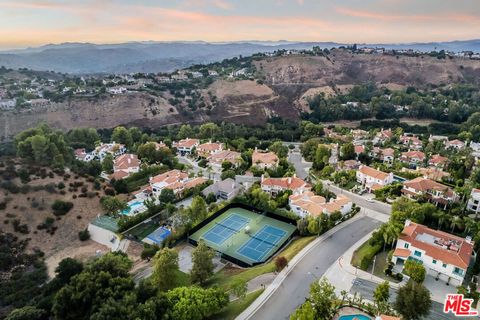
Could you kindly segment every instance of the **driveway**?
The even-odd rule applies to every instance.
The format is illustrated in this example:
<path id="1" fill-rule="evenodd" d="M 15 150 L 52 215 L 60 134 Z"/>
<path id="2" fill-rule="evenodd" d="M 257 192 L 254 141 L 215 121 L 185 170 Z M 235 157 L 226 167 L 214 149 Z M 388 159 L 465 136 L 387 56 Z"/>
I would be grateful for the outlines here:
<path id="1" fill-rule="evenodd" d="M 303 258 L 288 275 L 280 286 L 269 298 L 249 319 L 268 320 L 289 319 L 290 314 L 300 305 L 304 302 L 309 293 L 310 284 L 317 278 L 321 277 L 332 264 L 350 247 L 363 237 L 382 223 L 369 217 L 364 217 L 339 230 L 324 241 L 319 243 L 310 251 Z"/>

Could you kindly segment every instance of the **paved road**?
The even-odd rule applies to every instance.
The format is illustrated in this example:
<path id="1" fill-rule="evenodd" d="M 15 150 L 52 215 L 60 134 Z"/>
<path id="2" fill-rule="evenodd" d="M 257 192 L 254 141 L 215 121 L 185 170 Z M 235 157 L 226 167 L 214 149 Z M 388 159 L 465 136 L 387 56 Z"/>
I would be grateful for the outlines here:
<path id="1" fill-rule="evenodd" d="M 357 278 L 355 283 L 350 290 L 351 295 L 356 292 L 366 299 L 373 301 L 373 293 L 378 284 L 371 281 L 366 280 Z M 452 314 L 443 314 L 443 304 L 433 301 L 432 302 L 432 307 L 430 313 L 426 318 L 432 320 L 442 320 L 459 319 Z M 397 291 L 391 287 L 390 292 L 390 302 L 394 303 L 397 295 Z"/>
<path id="2" fill-rule="evenodd" d="M 334 262 L 350 247 L 363 237 L 381 224 L 379 221 L 366 217 L 364 217 L 336 232 L 331 237 L 315 246 L 295 267 L 277 290 L 273 294 L 257 311 L 250 319 L 261 320 L 269 320 L 288 319 L 291 313 L 300 305 L 304 302 L 309 293 L 310 284 L 316 279 L 313 277 L 321 277 Z M 314 275 L 308 275 L 309 271 Z"/>
<path id="3" fill-rule="evenodd" d="M 342 194 L 347 196 L 357 205 L 361 207 L 365 208 L 385 214 L 390 215 L 391 211 L 391 206 L 387 204 L 377 201 L 373 200 L 369 200 L 362 196 L 347 191 L 335 186 L 329 181 L 322 181 L 325 187 L 326 187 L 332 192 L 336 194 Z M 290 152 L 288 157 L 288 161 L 294 165 L 296 171 L 296 175 L 300 178 L 304 179 L 309 176 L 309 171 L 311 164 L 307 162 L 303 161 L 303 159 L 300 152 Z"/>

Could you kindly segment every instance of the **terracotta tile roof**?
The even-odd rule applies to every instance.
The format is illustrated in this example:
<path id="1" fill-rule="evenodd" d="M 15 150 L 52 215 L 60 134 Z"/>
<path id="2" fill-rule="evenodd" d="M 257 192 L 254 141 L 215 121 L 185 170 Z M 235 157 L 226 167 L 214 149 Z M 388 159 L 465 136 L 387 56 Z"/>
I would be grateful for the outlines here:
<path id="1" fill-rule="evenodd" d="M 383 156 L 394 156 L 394 151 L 395 153 L 394 149 L 390 148 L 384 148 L 386 149 L 382 149 L 381 152 Z"/>
<path id="2" fill-rule="evenodd" d="M 474 245 L 473 241 L 469 242 L 463 238 L 452 235 L 445 232 L 431 229 L 423 225 L 410 222 L 410 225 L 404 228 L 399 238 L 400 239 L 409 243 L 413 246 L 426 252 L 426 254 L 434 259 L 444 263 L 453 265 L 463 269 L 467 269 L 471 259 Z M 424 234 L 429 235 L 435 239 L 435 243 L 430 243 L 422 240 L 421 235 Z M 449 245 L 450 249 L 445 248 Z"/>
<path id="3" fill-rule="evenodd" d="M 211 155 L 207 158 L 210 162 L 221 164 L 225 161 L 226 161 L 230 162 L 234 164 L 239 162 L 241 158 L 241 154 L 239 152 L 227 150 L 224 150 Z"/>
<path id="4" fill-rule="evenodd" d="M 342 207 L 346 205 L 351 202 L 347 197 L 340 195 L 336 198 L 327 203 L 324 197 L 315 195 L 312 191 L 307 191 L 301 194 L 293 195 L 292 194 L 289 198 L 291 206 L 296 206 L 307 212 L 312 216 L 318 216 L 324 213 L 329 214 L 342 209 Z"/>
<path id="5" fill-rule="evenodd" d="M 401 248 L 396 248 L 393 254 L 393 256 L 405 257 L 405 258 L 410 256 L 411 252 L 410 250 Z"/>
<path id="6" fill-rule="evenodd" d="M 261 183 L 262 186 L 277 186 L 284 189 L 288 189 L 294 191 L 302 187 L 306 187 L 306 185 L 307 185 L 305 181 L 299 178 L 295 177 L 284 177 L 282 178 L 265 178 Z"/>
<path id="7" fill-rule="evenodd" d="M 110 175 L 110 179 L 120 180 L 128 176 L 129 174 L 130 173 L 122 170 L 119 171 L 116 171 L 112 174 Z"/>
<path id="8" fill-rule="evenodd" d="M 438 154 L 436 154 L 431 157 L 429 161 L 429 164 L 433 164 L 437 165 L 442 164 L 446 164 L 448 162 L 448 158 L 442 156 Z"/>
<path id="9" fill-rule="evenodd" d="M 208 142 L 210 143 L 205 143 L 198 145 L 197 150 L 198 151 L 205 152 L 209 153 L 217 150 L 221 150 L 222 148 L 222 144 L 218 143 L 214 143 Z"/>
<path id="10" fill-rule="evenodd" d="M 355 145 L 354 148 L 356 154 L 360 154 L 364 152 L 365 150 L 365 146 L 361 145 Z"/>
<path id="11" fill-rule="evenodd" d="M 400 319 L 402 318 L 393 316 L 385 315 L 381 315 L 379 316 L 380 320 L 402 320 Z"/>
<path id="12" fill-rule="evenodd" d="M 138 155 L 132 154 L 123 154 L 114 160 L 114 169 L 115 171 L 120 170 L 125 170 L 131 168 L 139 167 L 140 163 L 140 161 L 137 156 Z"/>
<path id="13" fill-rule="evenodd" d="M 417 168 L 417 171 L 424 177 L 434 180 L 440 180 L 444 177 L 446 177 L 450 176 L 450 173 L 442 171 L 441 169 L 434 167 L 430 167 L 428 168 Z"/>
<path id="14" fill-rule="evenodd" d="M 272 152 L 263 152 L 255 150 L 252 154 L 252 165 L 254 165 L 258 163 L 271 164 L 276 164 L 279 160 L 276 154 Z"/>
<path id="15" fill-rule="evenodd" d="M 182 147 L 187 148 L 191 148 L 194 146 L 199 144 L 199 140 L 198 139 L 194 139 L 186 138 L 188 139 L 183 139 L 177 142 L 174 142 L 173 145 L 174 147 L 178 148 Z"/>
<path id="16" fill-rule="evenodd" d="M 164 182 L 168 184 L 170 184 L 174 182 L 175 181 L 182 180 L 188 178 L 188 174 L 179 170 L 175 169 L 175 170 L 168 171 L 164 173 L 155 176 L 151 178 L 150 183 L 152 184 Z"/>
<path id="17" fill-rule="evenodd" d="M 163 148 L 168 149 L 168 147 L 165 143 L 161 142 L 154 142 L 155 148 L 157 150 L 159 150 Z"/>
<path id="18" fill-rule="evenodd" d="M 208 179 L 204 177 L 198 177 L 184 183 L 184 189 L 188 189 L 193 188 L 208 181 Z"/>
<path id="19" fill-rule="evenodd" d="M 434 191 L 432 190 L 439 191 L 448 193 L 452 190 L 449 187 L 432 180 L 423 178 L 424 177 L 418 177 L 414 179 L 409 181 L 406 181 L 402 184 L 406 187 L 412 188 L 413 189 L 419 192 Z"/>
<path id="20" fill-rule="evenodd" d="M 384 180 L 385 179 L 388 177 L 388 174 L 386 173 L 367 166 L 360 166 L 359 171 L 360 172 L 365 175 L 372 177 L 376 179 Z"/>
<path id="21" fill-rule="evenodd" d="M 402 152 L 401 157 L 403 159 L 407 160 L 414 159 L 418 159 L 422 161 L 425 159 L 425 155 L 423 152 L 419 151 L 410 151 L 406 152 Z"/>

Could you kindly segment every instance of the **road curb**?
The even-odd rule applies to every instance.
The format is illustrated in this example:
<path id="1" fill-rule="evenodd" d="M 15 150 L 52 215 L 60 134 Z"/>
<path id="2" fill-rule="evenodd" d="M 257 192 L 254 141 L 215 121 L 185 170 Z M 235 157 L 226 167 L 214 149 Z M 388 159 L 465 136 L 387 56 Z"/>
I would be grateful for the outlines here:
<path id="1" fill-rule="evenodd" d="M 357 221 L 367 216 L 363 214 L 358 213 L 357 215 L 333 228 L 328 231 L 321 236 L 311 242 L 296 255 L 289 264 L 289 266 L 282 270 L 277 276 L 274 280 L 256 300 L 246 309 L 238 316 L 234 319 L 239 320 L 247 320 L 251 318 L 268 300 L 275 292 L 289 274 L 302 259 L 306 255 L 317 245 L 322 242 L 329 238 L 332 234 Z"/>

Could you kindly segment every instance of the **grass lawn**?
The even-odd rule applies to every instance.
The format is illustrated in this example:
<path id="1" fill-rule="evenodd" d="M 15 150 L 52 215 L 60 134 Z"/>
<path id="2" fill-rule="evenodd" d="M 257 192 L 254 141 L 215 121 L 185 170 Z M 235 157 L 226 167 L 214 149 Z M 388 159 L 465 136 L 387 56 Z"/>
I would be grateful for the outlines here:
<path id="1" fill-rule="evenodd" d="M 384 271 L 387 267 L 388 263 L 387 265 L 388 248 L 387 251 L 381 252 L 376 255 L 374 273 L 374 275 L 381 278 L 392 282 L 399 283 L 399 281 L 395 278 L 388 276 L 384 273 Z M 369 266 L 369 267 L 367 271 L 370 272 L 372 271 L 373 263 Z"/>
<path id="2" fill-rule="evenodd" d="M 235 319 L 238 315 L 248 307 L 265 289 L 260 289 L 250 293 L 246 295 L 245 299 L 238 299 L 232 302 L 220 313 L 213 317 L 215 318 L 213 319 L 231 320 Z"/>
<path id="3" fill-rule="evenodd" d="M 352 265 L 360 268 L 361 266 L 361 262 L 364 256 L 368 255 L 370 252 L 375 250 L 374 246 L 370 246 L 368 240 L 360 246 L 353 254 L 351 262 Z"/>
<path id="4" fill-rule="evenodd" d="M 191 284 L 190 275 L 179 270 L 177 272 L 177 287 L 189 286 Z"/>
<path id="5" fill-rule="evenodd" d="M 275 271 L 274 259 L 268 263 L 247 269 L 233 268 L 225 268 L 214 275 L 210 281 L 211 285 L 217 285 L 227 290 L 229 289 L 231 283 L 235 280 L 239 278 L 247 282 L 256 277 L 263 274 Z M 301 237 L 296 239 L 281 252 L 276 256 L 284 256 L 289 261 L 309 243 L 317 237 L 311 236 L 309 237 Z"/>

